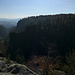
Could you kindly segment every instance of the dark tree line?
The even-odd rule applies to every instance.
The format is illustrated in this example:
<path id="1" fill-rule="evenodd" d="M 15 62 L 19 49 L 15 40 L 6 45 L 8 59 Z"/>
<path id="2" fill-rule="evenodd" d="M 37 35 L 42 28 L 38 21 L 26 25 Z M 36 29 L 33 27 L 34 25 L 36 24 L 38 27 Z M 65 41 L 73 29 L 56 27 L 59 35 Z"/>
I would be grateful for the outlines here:
<path id="1" fill-rule="evenodd" d="M 61 14 L 59 15 L 54 15 L 40 16 L 25 18 L 21 20 L 17 23 L 17 26 L 15 31 L 9 34 L 9 38 L 10 38 L 9 42 L 9 46 L 7 51 L 11 56 L 12 59 L 16 60 L 16 57 L 19 53 L 19 55 L 23 55 L 25 57 L 26 61 L 30 56 L 35 55 L 47 55 L 49 51 L 52 52 L 55 50 L 57 52 L 56 56 L 57 55 L 65 56 L 67 52 L 68 54 L 70 49 L 71 51 L 74 47 L 75 49 L 75 14 Z"/>

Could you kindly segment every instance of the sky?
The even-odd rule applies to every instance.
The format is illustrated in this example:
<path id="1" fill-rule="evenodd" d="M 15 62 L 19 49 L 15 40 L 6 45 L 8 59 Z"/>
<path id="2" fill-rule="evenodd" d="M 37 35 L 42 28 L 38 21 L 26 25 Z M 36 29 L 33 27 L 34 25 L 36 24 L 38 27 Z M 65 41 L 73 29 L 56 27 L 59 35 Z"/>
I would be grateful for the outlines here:
<path id="1" fill-rule="evenodd" d="M 71 13 L 75 13 L 75 0 L 0 0 L 0 18 L 22 18 L 31 16 L 46 15 L 61 14 L 62 12 L 62 14 L 66 13 L 64 14 Z"/>

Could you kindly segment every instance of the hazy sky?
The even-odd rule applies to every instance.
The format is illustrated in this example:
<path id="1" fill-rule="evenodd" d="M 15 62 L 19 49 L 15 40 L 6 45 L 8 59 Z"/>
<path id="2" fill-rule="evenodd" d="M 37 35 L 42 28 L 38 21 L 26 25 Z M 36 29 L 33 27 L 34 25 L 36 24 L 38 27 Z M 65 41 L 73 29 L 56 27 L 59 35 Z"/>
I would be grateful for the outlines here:
<path id="1" fill-rule="evenodd" d="M 42 15 L 58 14 L 63 13 L 75 13 L 75 0 L 0 0 L 0 18 L 20 18 L 29 16 Z"/>

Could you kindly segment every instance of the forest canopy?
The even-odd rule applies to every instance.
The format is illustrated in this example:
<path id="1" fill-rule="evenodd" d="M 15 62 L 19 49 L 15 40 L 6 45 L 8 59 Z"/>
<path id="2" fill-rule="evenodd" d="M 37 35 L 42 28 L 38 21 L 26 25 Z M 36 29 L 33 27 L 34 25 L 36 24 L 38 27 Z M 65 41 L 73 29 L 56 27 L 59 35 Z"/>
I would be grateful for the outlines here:
<path id="1" fill-rule="evenodd" d="M 24 18 L 18 21 L 17 26 L 14 32 L 11 32 L 9 35 L 10 40 L 9 41 L 9 45 L 8 50 L 7 50 L 9 54 L 10 54 L 12 59 L 16 60 L 17 59 L 13 57 L 16 57 L 17 53 L 20 55 L 23 55 L 25 57 L 26 61 L 30 56 L 35 55 L 44 55 L 53 56 L 55 57 L 57 55 L 65 56 L 67 52 L 68 54 L 70 50 L 71 51 L 74 47 L 75 49 L 75 14 L 60 14 L 58 15 L 44 15 L 38 16 L 34 17 L 36 16 L 25 18 Z M 54 52 L 56 52 L 55 54 L 54 56 Z"/>

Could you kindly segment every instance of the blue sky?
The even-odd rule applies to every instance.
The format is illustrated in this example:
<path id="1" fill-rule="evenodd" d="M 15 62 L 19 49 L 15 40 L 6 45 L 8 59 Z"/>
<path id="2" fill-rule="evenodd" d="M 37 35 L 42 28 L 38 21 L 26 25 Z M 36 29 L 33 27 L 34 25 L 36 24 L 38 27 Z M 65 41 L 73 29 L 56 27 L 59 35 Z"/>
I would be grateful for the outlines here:
<path id="1" fill-rule="evenodd" d="M 75 13 L 75 0 L 0 0 L 0 18 L 21 18 L 30 16 L 43 15 L 59 14 L 62 13 Z"/>

